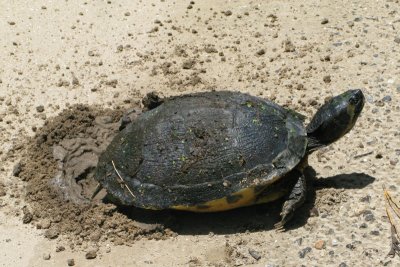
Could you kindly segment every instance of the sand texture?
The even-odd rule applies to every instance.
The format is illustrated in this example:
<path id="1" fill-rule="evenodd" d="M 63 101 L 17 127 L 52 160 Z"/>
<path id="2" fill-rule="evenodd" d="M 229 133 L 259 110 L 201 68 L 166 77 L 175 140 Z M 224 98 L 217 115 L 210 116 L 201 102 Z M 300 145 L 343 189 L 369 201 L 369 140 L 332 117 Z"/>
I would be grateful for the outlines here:
<path id="1" fill-rule="evenodd" d="M 266 266 L 271 267 L 302 266 L 400 266 L 400 256 L 388 257 L 391 238 L 383 191 L 384 186 L 394 199 L 400 200 L 400 7 L 398 1 L 170 1 L 166 0 L 148 1 L 109 0 L 101 1 L 0 1 L 0 224 L 0 266 Z M 310 155 L 308 174 L 316 178 L 309 188 L 306 202 L 285 232 L 274 231 L 274 224 L 278 222 L 282 201 L 212 214 L 198 214 L 165 210 L 154 212 L 133 208 L 120 207 L 104 200 L 104 190 L 90 202 L 90 197 L 97 185 L 93 175 L 99 156 L 118 132 L 122 121 L 133 120 L 147 109 L 141 100 L 151 91 L 163 98 L 195 92 L 227 90 L 238 91 L 265 98 L 305 115 L 307 124 L 325 100 L 349 89 L 362 89 L 366 98 L 364 109 L 353 130 L 335 143 Z"/>

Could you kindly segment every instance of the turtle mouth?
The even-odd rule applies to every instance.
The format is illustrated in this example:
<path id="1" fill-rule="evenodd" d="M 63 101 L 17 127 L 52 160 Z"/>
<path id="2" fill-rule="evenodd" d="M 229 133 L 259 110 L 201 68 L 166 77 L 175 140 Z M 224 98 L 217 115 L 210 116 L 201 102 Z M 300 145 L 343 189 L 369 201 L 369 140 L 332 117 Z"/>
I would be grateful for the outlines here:
<path id="1" fill-rule="evenodd" d="M 364 104 L 364 102 L 359 103 L 361 104 L 356 105 L 355 110 L 356 115 L 360 114 L 363 108 Z"/>
<path id="2" fill-rule="evenodd" d="M 356 89 L 351 91 L 352 95 L 349 100 L 349 103 L 354 106 L 354 113 L 356 113 L 352 115 L 357 116 L 361 113 L 361 112 L 364 106 L 365 100 L 365 98 L 361 90 L 360 89 Z"/>
<path id="3" fill-rule="evenodd" d="M 363 96 L 358 102 L 355 107 L 355 110 L 356 114 L 360 114 L 363 108 L 365 103 L 364 98 Z"/>

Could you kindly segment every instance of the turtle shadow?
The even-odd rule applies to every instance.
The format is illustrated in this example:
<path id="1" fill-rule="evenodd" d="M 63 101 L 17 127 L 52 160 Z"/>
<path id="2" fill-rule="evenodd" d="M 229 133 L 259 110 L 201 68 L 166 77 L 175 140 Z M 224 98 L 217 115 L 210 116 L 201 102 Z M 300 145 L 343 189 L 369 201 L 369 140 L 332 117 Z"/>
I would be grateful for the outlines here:
<path id="1" fill-rule="evenodd" d="M 161 211 L 151 211 L 133 207 L 119 207 L 119 211 L 138 223 L 142 225 L 161 225 L 165 228 L 168 228 L 180 235 L 207 235 L 212 234 L 223 235 L 250 232 L 256 232 L 270 230 L 274 230 L 274 224 L 280 220 L 280 211 L 285 199 L 281 199 L 270 203 L 240 208 L 228 211 L 212 213 L 196 213 L 190 212 L 169 210 Z M 313 211 L 316 198 L 316 190 L 324 188 L 349 189 L 360 189 L 365 187 L 373 182 L 375 178 L 363 173 L 359 173 L 341 174 L 329 177 L 316 179 L 316 173 L 313 168 L 308 168 L 306 175 L 310 177 L 306 200 L 302 207 L 298 210 L 295 216 L 286 226 L 287 230 L 295 229 L 304 226 L 310 216 L 318 216 Z"/>
<path id="2" fill-rule="evenodd" d="M 328 177 L 323 177 L 317 178 L 316 172 L 312 167 L 308 167 L 305 172 L 309 182 L 307 194 L 307 198 L 304 204 L 297 210 L 296 217 L 292 221 L 287 224 L 286 230 L 295 229 L 304 226 L 307 222 L 308 218 L 312 216 L 319 216 L 318 211 L 315 207 L 316 197 L 316 193 L 318 190 L 330 188 L 337 189 L 360 189 L 364 188 L 375 181 L 376 178 L 373 177 L 364 173 L 358 173 L 340 174 Z"/>

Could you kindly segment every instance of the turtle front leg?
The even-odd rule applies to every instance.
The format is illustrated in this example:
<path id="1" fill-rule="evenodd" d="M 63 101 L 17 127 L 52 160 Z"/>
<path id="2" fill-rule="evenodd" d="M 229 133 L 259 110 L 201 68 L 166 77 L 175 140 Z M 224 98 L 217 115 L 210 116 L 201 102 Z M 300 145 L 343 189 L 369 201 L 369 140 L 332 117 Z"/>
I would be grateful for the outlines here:
<path id="1" fill-rule="evenodd" d="M 306 179 L 303 173 L 298 170 L 295 170 L 299 173 L 299 177 L 297 183 L 296 183 L 287 199 L 284 203 L 280 214 L 281 216 L 281 221 L 277 223 L 274 225 L 276 230 L 279 231 L 285 231 L 284 226 L 293 216 L 296 210 L 305 202 L 306 196 Z"/>

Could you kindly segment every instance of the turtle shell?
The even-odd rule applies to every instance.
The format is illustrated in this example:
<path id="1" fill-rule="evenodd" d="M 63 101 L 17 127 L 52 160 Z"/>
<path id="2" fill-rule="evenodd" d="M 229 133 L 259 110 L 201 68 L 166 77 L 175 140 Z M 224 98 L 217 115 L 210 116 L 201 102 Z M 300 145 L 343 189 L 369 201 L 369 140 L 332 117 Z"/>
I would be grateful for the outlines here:
<path id="1" fill-rule="evenodd" d="M 211 201 L 228 197 L 235 198 L 235 193 L 251 187 L 256 192 L 277 181 L 296 166 L 305 155 L 307 143 L 306 132 L 302 121 L 294 111 L 287 110 L 272 102 L 260 98 L 237 92 L 221 91 L 223 92 L 206 92 L 171 98 L 156 108 L 144 113 L 116 136 L 101 156 L 96 170 L 95 177 L 113 199 L 121 204 L 150 209 L 163 209 L 177 207 L 200 206 Z"/>

